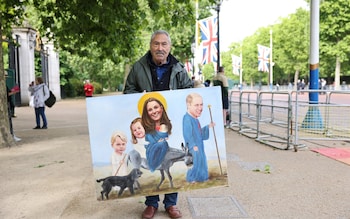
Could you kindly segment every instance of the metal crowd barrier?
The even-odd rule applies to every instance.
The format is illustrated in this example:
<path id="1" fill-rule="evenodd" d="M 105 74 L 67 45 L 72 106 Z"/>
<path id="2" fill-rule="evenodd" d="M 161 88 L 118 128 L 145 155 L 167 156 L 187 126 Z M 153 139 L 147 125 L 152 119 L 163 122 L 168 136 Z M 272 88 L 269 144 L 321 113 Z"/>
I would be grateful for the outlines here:
<path id="1" fill-rule="evenodd" d="M 253 138 L 257 141 L 275 148 L 284 150 L 293 149 L 297 151 L 299 147 L 305 147 L 305 142 L 312 141 L 328 140 L 339 141 L 350 141 L 350 103 L 350 92 L 346 91 L 329 91 L 319 90 L 287 91 L 247 91 L 231 91 L 229 96 L 230 106 L 229 112 L 231 121 L 230 128 L 248 137 Z M 309 100 L 309 95 L 316 95 L 312 93 L 317 93 L 318 100 L 313 102 Z"/>

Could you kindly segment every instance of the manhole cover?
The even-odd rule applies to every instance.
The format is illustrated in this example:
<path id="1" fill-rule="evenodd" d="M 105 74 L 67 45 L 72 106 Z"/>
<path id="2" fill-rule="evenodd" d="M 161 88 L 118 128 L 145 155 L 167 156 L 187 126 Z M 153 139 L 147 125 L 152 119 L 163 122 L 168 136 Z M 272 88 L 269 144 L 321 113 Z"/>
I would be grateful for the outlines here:
<path id="1" fill-rule="evenodd" d="M 192 214 L 193 218 L 217 218 L 215 219 L 224 218 L 247 218 L 248 216 L 247 214 L 240 205 L 235 199 L 234 197 L 230 196 L 224 197 L 189 197 L 188 200 L 189 204 Z"/>

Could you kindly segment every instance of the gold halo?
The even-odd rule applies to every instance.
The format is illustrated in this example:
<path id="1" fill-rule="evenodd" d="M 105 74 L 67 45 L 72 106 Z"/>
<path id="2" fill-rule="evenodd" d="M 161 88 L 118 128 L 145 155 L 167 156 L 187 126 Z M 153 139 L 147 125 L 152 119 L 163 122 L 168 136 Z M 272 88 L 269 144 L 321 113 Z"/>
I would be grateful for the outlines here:
<path id="1" fill-rule="evenodd" d="M 164 107 L 164 110 L 167 110 L 167 103 L 165 98 L 158 92 L 148 92 L 139 99 L 138 104 L 138 111 L 140 116 L 142 116 L 143 106 L 144 108 L 144 103 L 147 99 L 151 98 L 151 97 L 156 99 L 160 101 Z"/>

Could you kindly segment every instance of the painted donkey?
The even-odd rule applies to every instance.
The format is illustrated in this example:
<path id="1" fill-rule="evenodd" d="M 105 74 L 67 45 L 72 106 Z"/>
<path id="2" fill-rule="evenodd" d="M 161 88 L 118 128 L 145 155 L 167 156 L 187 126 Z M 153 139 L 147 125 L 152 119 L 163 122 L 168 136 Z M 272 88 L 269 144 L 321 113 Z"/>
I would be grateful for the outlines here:
<path id="1" fill-rule="evenodd" d="M 187 167 L 193 164 L 192 156 L 193 155 L 189 152 L 188 147 L 185 147 L 182 142 L 181 147 L 181 149 L 178 149 L 170 147 L 169 148 L 161 164 L 155 169 L 160 171 L 161 175 L 161 179 L 158 185 L 157 186 L 158 191 L 160 187 L 165 179 L 164 171 L 167 175 L 170 183 L 171 188 L 175 187 L 173 185 L 172 176 L 170 172 L 170 168 L 172 167 L 174 163 L 180 161 L 184 161 Z M 139 153 L 135 150 L 133 150 L 129 152 L 129 160 L 135 168 L 140 168 L 149 169 L 148 167 L 146 158 L 142 158 Z"/>

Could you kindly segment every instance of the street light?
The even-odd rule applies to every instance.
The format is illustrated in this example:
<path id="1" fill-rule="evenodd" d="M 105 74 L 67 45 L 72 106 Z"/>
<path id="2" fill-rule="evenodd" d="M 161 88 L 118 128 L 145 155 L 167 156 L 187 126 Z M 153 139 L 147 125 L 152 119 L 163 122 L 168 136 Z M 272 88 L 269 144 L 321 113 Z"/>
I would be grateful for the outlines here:
<path id="1" fill-rule="evenodd" d="M 221 1 L 217 1 L 217 4 L 215 8 L 214 9 L 216 10 L 217 14 L 217 40 L 218 38 L 217 43 L 217 71 L 219 70 L 220 64 L 220 27 L 219 29 L 220 25 L 219 18 L 221 3 L 222 5 L 223 0 L 219 0 Z"/>
<path id="2" fill-rule="evenodd" d="M 194 63 L 194 59 L 196 50 L 196 44 L 194 41 L 191 45 L 191 51 L 192 55 L 191 59 L 192 71 L 192 76 L 196 75 L 195 74 L 195 68 L 196 68 Z"/>

